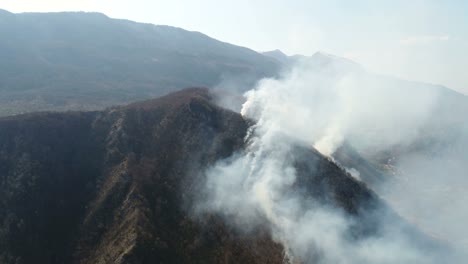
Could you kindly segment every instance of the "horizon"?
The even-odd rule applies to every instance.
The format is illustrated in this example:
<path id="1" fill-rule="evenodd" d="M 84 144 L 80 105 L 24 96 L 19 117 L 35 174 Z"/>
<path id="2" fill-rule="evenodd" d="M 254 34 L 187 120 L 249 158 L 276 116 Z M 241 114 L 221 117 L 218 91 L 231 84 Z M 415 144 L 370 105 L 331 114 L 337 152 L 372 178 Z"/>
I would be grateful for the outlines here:
<path id="1" fill-rule="evenodd" d="M 445 4 L 434 0 L 414 1 L 409 4 L 404 1 L 395 1 L 391 4 L 376 4 L 368 0 L 361 0 L 352 4 L 339 0 L 326 3 L 322 1 L 296 1 L 289 6 L 278 1 L 250 3 L 244 0 L 238 3 L 216 2 L 209 0 L 193 3 L 182 1 L 167 2 L 140 0 L 131 2 L 117 1 L 110 3 L 106 1 L 60 1 L 50 0 L 38 2 L 26 0 L 4 2 L 0 8 L 13 13 L 35 12 L 39 13 L 56 12 L 93 12 L 102 13 L 111 18 L 131 20 L 137 22 L 171 26 L 202 33 L 215 39 L 261 52 L 272 51 L 278 49 L 289 56 L 298 54 L 308 56 L 318 52 L 327 53 L 353 60 L 372 72 L 396 77 L 400 79 L 427 83 L 444 86 L 468 96 L 468 77 L 464 73 L 464 69 L 468 68 L 468 54 L 463 50 L 468 44 L 468 31 L 461 24 L 468 21 L 463 15 L 468 9 L 468 3 L 457 1 Z M 223 23 L 211 23 L 222 19 Z"/>

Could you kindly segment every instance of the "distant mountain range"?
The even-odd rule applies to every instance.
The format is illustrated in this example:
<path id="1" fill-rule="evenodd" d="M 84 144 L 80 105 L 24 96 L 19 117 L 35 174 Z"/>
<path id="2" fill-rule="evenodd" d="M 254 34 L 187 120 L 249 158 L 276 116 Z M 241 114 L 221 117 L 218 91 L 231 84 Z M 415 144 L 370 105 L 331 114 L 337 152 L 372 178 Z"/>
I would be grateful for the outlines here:
<path id="1" fill-rule="evenodd" d="M 323 67 L 331 64 L 331 63 L 339 65 L 342 67 L 347 67 L 347 69 L 360 70 L 364 70 L 362 66 L 355 62 L 351 60 L 333 55 L 329 54 L 319 51 L 315 53 L 311 56 L 300 55 L 298 54 L 290 56 L 287 55 L 280 50 L 274 50 L 272 51 L 262 52 L 263 55 L 270 57 L 281 63 L 283 65 L 289 67 L 293 66 L 299 62 L 308 61 L 306 62 L 315 64 L 319 67 Z"/>
<path id="2" fill-rule="evenodd" d="M 279 76 L 283 71 L 298 62 L 306 60 L 320 68 L 332 63 L 341 65 L 347 69 L 364 69 L 359 64 L 347 59 L 320 52 L 309 57 L 301 55 L 288 56 L 279 50 L 261 53 L 245 48 L 218 41 L 203 34 L 168 26 L 159 26 L 111 18 L 99 13 L 72 12 L 52 13 L 25 13 L 15 14 L 0 9 L 0 34 L 2 38 L 0 45 L 0 116 L 38 111 L 77 110 L 94 110 L 158 96 L 187 87 L 200 86 L 230 90 L 236 87 L 234 93 L 238 94 L 250 89 L 261 78 Z"/>
<path id="3" fill-rule="evenodd" d="M 205 86 L 212 87 L 220 83 L 233 80 L 246 91 L 259 78 L 276 76 L 281 63 L 249 49 L 218 41 L 198 32 L 192 32 L 169 26 L 158 26 L 111 18 L 99 13 L 70 12 L 58 13 L 26 13 L 16 14 L 0 11 L 0 34 L 2 38 L 0 45 L 0 114 L 4 115 L 35 111 L 58 110 L 100 109 L 109 106 L 154 97 L 189 86 Z"/>

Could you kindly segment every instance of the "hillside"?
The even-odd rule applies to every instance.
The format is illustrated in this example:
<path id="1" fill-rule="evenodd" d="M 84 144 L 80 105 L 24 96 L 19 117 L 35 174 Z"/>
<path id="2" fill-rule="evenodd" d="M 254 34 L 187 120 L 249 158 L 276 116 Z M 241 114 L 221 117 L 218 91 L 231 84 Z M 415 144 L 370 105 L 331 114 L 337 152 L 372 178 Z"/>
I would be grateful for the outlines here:
<path id="1" fill-rule="evenodd" d="M 187 31 L 179 28 L 138 23 L 125 20 L 112 19 L 100 13 L 68 12 L 60 13 L 26 13 L 16 14 L 0 11 L 0 34 L 2 38 L 0 45 L 0 115 L 5 115 L 47 110 L 92 110 L 158 96 L 189 86 L 207 86 L 212 87 L 224 81 L 236 80 L 237 85 L 245 90 L 259 78 L 276 75 L 279 65 L 276 61 L 246 48 L 236 46 L 218 41 L 200 33 Z"/>
<path id="2" fill-rule="evenodd" d="M 283 263 L 283 247 L 271 238 L 267 229 L 259 227 L 248 233 L 240 232 L 215 213 L 193 214 L 191 209 L 194 199 L 200 195 L 201 172 L 216 161 L 225 158 L 242 149 L 248 124 L 239 114 L 220 108 L 212 103 L 212 97 L 206 88 L 185 90 L 156 99 L 98 112 L 40 113 L 0 118 L 0 263 Z M 352 218 L 358 218 L 352 236 L 373 235 L 380 227 L 373 210 L 384 207 L 372 192 L 315 150 L 298 146 L 296 164 L 299 176 L 296 186 L 313 199 L 338 208 Z"/>

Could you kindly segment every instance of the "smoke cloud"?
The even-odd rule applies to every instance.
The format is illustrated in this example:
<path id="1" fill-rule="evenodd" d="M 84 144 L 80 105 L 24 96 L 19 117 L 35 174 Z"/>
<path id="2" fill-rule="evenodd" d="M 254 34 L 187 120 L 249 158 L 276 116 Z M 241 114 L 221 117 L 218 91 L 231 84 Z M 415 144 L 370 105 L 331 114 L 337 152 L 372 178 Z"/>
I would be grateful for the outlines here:
<path id="1" fill-rule="evenodd" d="M 373 188 L 391 203 L 405 217 L 410 217 L 404 213 L 412 210 L 417 205 L 426 209 L 410 216 L 413 224 L 414 218 L 438 215 L 438 192 L 434 192 L 430 200 L 418 199 L 407 202 L 395 198 L 407 198 L 415 190 L 422 192 L 427 185 L 448 188 L 454 183 L 460 183 L 462 174 L 466 171 L 466 166 L 460 163 L 463 159 L 448 159 L 447 152 L 440 150 L 440 163 L 429 163 L 427 155 L 418 155 L 411 151 L 399 152 L 394 150 L 410 149 L 428 135 L 426 128 L 439 127 L 432 119 L 441 97 L 441 87 L 399 81 L 389 77 L 373 75 L 351 63 L 319 54 L 316 58 L 299 62 L 291 71 L 284 73 L 281 78 L 261 80 L 256 88 L 245 93 L 246 101 L 242 107 L 241 113 L 245 118 L 254 120 L 255 124 L 249 130 L 244 151 L 218 163 L 206 171 L 206 197 L 197 206 L 198 210 L 216 212 L 225 216 L 226 221 L 243 231 L 248 232 L 258 226 L 267 226 L 273 238 L 285 247 L 286 261 L 292 263 L 297 260 L 312 263 L 439 263 L 442 259 L 447 261 L 448 255 L 441 255 L 430 247 L 424 248 L 417 244 L 393 215 L 382 212 L 378 220 L 383 229 L 376 234 L 357 238 L 350 235 L 358 219 L 351 217 L 337 207 L 312 199 L 306 193 L 295 191 L 298 174 L 293 155 L 297 145 L 316 150 L 333 161 L 335 152 L 345 141 L 365 157 L 375 162 L 382 160 L 369 158 L 374 156 L 391 157 L 399 155 L 392 164 L 393 172 L 404 171 L 405 179 L 412 178 L 411 186 L 405 185 L 401 177 L 391 177 L 391 185 L 386 182 Z M 422 228 L 451 224 L 452 219 L 463 216 L 452 210 L 433 222 L 422 224 Z M 459 171 L 453 182 L 445 181 L 445 172 L 453 172 L 452 167 Z M 425 186 L 419 185 L 423 175 L 431 175 Z M 360 178 L 360 172 L 354 168 L 348 168 L 352 175 Z M 455 239 L 450 232 L 444 232 L 445 237 L 436 239 Z M 462 205 L 464 200 L 454 194 L 454 198 Z M 466 241 L 466 235 L 454 241 Z"/>

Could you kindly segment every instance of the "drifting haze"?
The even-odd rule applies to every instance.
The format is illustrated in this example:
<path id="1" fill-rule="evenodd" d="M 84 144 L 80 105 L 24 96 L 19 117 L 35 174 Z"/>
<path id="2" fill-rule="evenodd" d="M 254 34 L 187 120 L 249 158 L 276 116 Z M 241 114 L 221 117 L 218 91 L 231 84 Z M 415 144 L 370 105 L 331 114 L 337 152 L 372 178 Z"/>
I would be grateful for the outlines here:
<path id="1" fill-rule="evenodd" d="M 378 237 L 354 240 L 349 240 L 348 233 L 354 222 L 339 211 L 318 202 L 308 203 L 309 197 L 290 191 L 296 181 L 297 173 L 291 156 L 297 143 L 309 148 L 314 147 L 324 155 L 332 158 L 335 151 L 346 141 L 366 156 L 389 154 L 395 161 L 392 165 L 396 175 L 387 175 L 389 181 L 375 187 L 376 191 L 396 207 L 398 212 L 424 231 L 461 252 L 465 252 L 467 234 L 460 221 L 467 213 L 463 206 L 468 197 L 459 189 L 467 185 L 467 150 L 466 126 L 463 113 L 456 112 L 466 109 L 466 99 L 440 87 L 401 81 L 387 77 L 369 74 L 359 67 L 331 59 L 319 53 L 314 59 L 301 61 L 280 79 L 266 79 L 260 82 L 256 88 L 246 93 L 246 101 L 242 109 L 243 116 L 256 121 L 246 139 L 248 147 L 246 151 L 218 164 L 207 171 L 206 190 L 209 198 L 201 202 L 203 209 L 222 213 L 240 229 L 246 231 L 258 224 L 267 222 L 274 238 L 285 246 L 291 262 L 297 257 L 315 263 L 440 263 L 441 258 L 447 260 L 447 255 L 427 254 L 433 250 L 418 247 L 411 236 L 402 231 L 391 216 L 383 214 L 379 220 L 384 225 L 395 228 L 379 233 Z M 460 100 L 462 107 L 447 111 L 443 105 L 460 106 Z M 449 263 L 464 263 L 460 260 L 449 259 Z M 460 135 L 446 140 L 447 135 Z M 445 115 L 453 116 L 449 122 Z"/>

